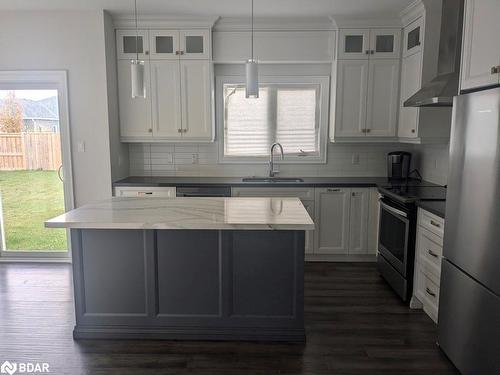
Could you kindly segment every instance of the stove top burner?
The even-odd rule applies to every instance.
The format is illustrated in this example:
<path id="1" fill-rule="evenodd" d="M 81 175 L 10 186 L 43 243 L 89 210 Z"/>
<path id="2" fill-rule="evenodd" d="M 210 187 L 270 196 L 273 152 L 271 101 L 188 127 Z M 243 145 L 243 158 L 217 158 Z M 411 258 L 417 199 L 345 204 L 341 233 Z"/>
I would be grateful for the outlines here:
<path id="1" fill-rule="evenodd" d="M 436 200 L 440 201 L 446 199 L 446 188 L 442 186 L 435 185 L 431 186 L 409 185 L 402 184 L 404 185 L 392 185 L 384 187 L 380 187 L 379 190 L 381 194 L 386 195 L 392 198 L 405 203 L 409 203 L 414 202 L 420 200 Z"/>

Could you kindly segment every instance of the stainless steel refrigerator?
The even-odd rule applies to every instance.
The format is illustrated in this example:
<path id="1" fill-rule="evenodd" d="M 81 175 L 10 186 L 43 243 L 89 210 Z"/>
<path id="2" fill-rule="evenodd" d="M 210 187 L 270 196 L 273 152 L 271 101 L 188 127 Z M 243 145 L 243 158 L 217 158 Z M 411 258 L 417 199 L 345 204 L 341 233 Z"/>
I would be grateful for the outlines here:
<path id="1" fill-rule="evenodd" d="M 500 87 L 490 89 L 455 97 L 453 105 L 453 122 L 450 146 L 450 173 L 448 182 L 443 257 L 441 279 L 438 330 L 438 344 L 462 374 L 475 375 L 500 374 Z"/>

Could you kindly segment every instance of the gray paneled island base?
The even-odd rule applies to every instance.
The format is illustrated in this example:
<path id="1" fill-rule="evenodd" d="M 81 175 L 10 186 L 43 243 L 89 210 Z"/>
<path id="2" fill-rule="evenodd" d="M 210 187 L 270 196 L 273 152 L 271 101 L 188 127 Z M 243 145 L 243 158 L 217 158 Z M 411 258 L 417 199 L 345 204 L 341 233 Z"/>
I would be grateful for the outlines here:
<path id="1" fill-rule="evenodd" d="M 315 228 L 313 222 L 297 198 L 114 198 L 103 202 L 84 206 L 46 222 L 46 227 L 63 227 L 71 229 L 76 322 L 74 338 L 119 338 L 296 341 L 304 341 L 303 289 L 304 231 Z"/>

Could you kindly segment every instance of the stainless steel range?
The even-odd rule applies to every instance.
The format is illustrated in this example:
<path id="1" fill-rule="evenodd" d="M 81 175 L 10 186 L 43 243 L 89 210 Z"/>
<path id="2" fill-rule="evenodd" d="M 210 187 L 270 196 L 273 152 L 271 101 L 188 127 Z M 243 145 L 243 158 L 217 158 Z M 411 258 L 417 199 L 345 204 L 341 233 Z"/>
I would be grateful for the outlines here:
<path id="1" fill-rule="evenodd" d="M 412 292 L 415 247 L 416 215 L 417 209 L 415 202 L 421 200 L 446 200 L 446 187 L 420 182 L 408 182 L 404 184 L 392 185 L 378 188 L 381 195 L 379 219 L 378 268 L 381 274 L 403 301 L 407 302 L 411 298 Z"/>

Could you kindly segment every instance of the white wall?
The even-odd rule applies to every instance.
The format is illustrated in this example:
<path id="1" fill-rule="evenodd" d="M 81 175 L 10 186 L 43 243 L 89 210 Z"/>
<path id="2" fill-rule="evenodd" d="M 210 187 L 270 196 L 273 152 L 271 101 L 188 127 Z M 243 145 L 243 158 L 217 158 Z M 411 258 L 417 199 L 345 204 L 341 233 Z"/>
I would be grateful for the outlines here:
<path id="1" fill-rule="evenodd" d="M 129 176 L 129 157 L 128 144 L 120 142 L 120 131 L 119 120 L 118 97 L 117 69 L 116 54 L 116 44 L 115 31 L 111 15 L 105 11 L 104 16 L 105 49 L 106 61 L 107 89 L 108 118 L 109 124 L 109 141 L 110 147 L 109 151 L 111 166 L 111 177 L 113 181 Z"/>
<path id="2" fill-rule="evenodd" d="M 0 16 L 1 31 L 0 36 L 0 70 L 68 70 L 68 87 L 70 126 L 72 149 L 75 202 L 77 206 L 111 196 L 110 150 L 107 102 L 107 89 L 104 32 L 104 15 L 102 11 L 58 11 L 44 12 L 20 11 L 11 12 L 1 11 Z M 85 142 L 85 153 L 79 153 L 76 146 L 78 142 Z"/>
<path id="3" fill-rule="evenodd" d="M 449 144 L 444 145 L 415 145 L 413 153 L 417 159 L 416 166 L 419 170 L 425 180 L 443 185 L 447 184 L 449 160 Z"/>

